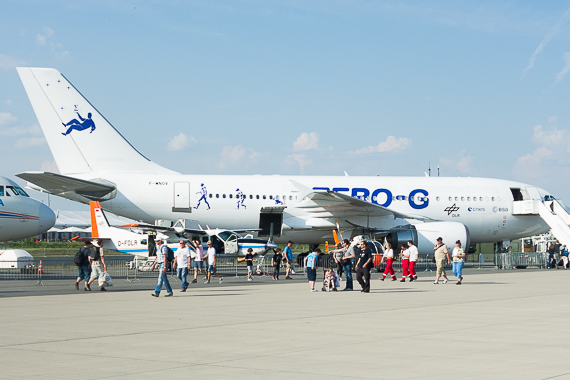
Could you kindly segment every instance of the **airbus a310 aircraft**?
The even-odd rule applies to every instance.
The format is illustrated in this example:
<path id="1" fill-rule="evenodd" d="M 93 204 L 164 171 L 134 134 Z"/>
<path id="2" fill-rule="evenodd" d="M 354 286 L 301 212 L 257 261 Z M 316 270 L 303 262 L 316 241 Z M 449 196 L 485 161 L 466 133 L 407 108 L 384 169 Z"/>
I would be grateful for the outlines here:
<path id="1" fill-rule="evenodd" d="M 32 188 L 84 203 L 94 200 L 100 201 L 103 208 L 116 214 L 144 222 L 171 225 L 181 218 L 186 228 L 197 228 L 198 223 L 226 229 L 246 229 L 260 227 L 259 236 L 274 235 L 275 242 L 281 243 L 291 239 L 297 243 L 322 243 L 327 239 L 332 241 L 332 229 L 338 227 L 344 231 L 344 236 L 365 234 L 387 238 L 396 246 L 409 239 L 415 242 L 421 253 L 431 253 L 436 238 L 441 235 L 451 247 L 458 238 L 464 244 L 510 240 L 546 232 L 551 228 L 539 214 L 543 212 L 545 200 L 552 202 L 554 198 L 546 191 L 527 184 L 499 179 L 477 178 L 413 177 L 216 175 L 185 175 L 165 168 L 151 161 L 136 150 L 60 72 L 49 68 L 18 68 L 19 74 L 61 174 L 45 172 L 25 172 L 18 175 Z"/>
<path id="2" fill-rule="evenodd" d="M 29 196 L 19 185 L 5 177 L 0 177 L 0 242 L 4 242 L 12 240 L 16 240 L 41 234 L 47 231 L 55 224 L 56 218 L 55 214 L 49 207 L 42 203 L 29 197 Z"/>

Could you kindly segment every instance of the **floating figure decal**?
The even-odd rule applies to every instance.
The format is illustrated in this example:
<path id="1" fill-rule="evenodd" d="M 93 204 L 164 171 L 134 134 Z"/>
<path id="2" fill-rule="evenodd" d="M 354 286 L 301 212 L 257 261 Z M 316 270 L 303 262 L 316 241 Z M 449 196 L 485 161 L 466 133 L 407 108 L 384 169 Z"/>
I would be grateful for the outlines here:
<path id="1" fill-rule="evenodd" d="M 65 133 L 61 134 L 65 136 L 69 134 L 74 130 L 82 131 L 91 128 L 90 134 L 96 129 L 95 125 L 92 119 L 92 113 L 88 113 L 87 119 L 83 118 L 78 112 L 76 112 L 78 116 L 81 121 L 74 119 L 66 123 L 61 123 L 66 127 L 70 126 Z"/>
<path id="2" fill-rule="evenodd" d="M 195 194 L 201 194 L 201 196 L 195 208 L 197 210 L 200 205 L 202 200 L 204 200 L 204 201 L 208 207 L 208 211 L 210 208 L 210 206 L 207 200 L 207 195 L 208 193 L 206 188 L 204 184 L 202 183 L 201 185 L 201 189 Z"/>
<path id="3" fill-rule="evenodd" d="M 239 188 L 235 190 L 237 193 L 236 198 L 238 198 L 237 205 L 237 209 L 241 208 L 239 207 L 242 206 L 243 208 L 247 208 L 246 207 L 245 203 L 244 205 L 245 197 L 242 191 L 241 192 Z"/>

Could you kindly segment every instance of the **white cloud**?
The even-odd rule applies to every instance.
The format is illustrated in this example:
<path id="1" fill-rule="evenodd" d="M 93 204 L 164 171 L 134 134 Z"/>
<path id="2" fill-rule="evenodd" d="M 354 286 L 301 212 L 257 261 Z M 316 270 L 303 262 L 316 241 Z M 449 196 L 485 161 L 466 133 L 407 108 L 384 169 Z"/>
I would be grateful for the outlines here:
<path id="1" fill-rule="evenodd" d="M 533 127 L 533 134 L 531 140 L 536 147 L 532 152 L 519 157 L 513 167 L 513 172 L 517 178 L 523 181 L 537 180 L 544 188 L 561 177 L 562 173 L 570 171 L 570 161 L 569 157 L 570 149 L 570 130 L 553 127 L 546 129 L 539 125 Z"/>
<path id="2" fill-rule="evenodd" d="M 0 136 L 9 136 L 36 135 L 41 135 L 42 132 L 38 124 L 34 124 L 28 127 L 17 126 L 18 118 L 14 116 L 9 113 L 4 113 L 0 112 Z"/>
<path id="3" fill-rule="evenodd" d="M 565 64 L 562 70 L 556 75 L 554 84 L 561 82 L 564 77 L 570 70 L 570 52 L 566 52 L 563 56 L 564 60 L 564 64 Z"/>
<path id="4" fill-rule="evenodd" d="M 291 158 L 296 161 L 299 165 L 301 174 L 304 174 L 305 170 L 305 167 L 311 164 L 313 162 L 310 160 L 308 160 L 305 154 L 294 154 L 287 157 Z"/>
<path id="5" fill-rule="evenodd" d="M 0 68 L 5 69 L 13 69 L 16 67 L 21 66 L 25 66 L 26 62 L 25 61 L 21 59 L 15 58 L 2 54 L 0 54 Z"/>
<path id="6" fill-rule="evenodd" d="M 56 173 L 60 174 L 57 164 L 54 162 L 56 161 L 43 161 L 40 170 L 42 171 Z"/>
<path id="7" fill-rule="evenodd" d="M 222 150 L 220 154 L 219 170 L 224 170 L 230 167 L 245 166 L 249 166 L 253 164 L 257 163 L 257 159 L 263 156 L 263 154 L 255 151 L 250 148 L 246 148 L 240 144 L 236 146 L 225 146 Z"/>
<path id="8" fill-rule="evenodd" d="M 314 149 L 318 149 L 318 135 L 316 132 L 306 133 L 306 132 L 301 134 L 293 144 L 293 151 L 305 151 Z"/>
<path id="9" fill-rule="evenodd" d="M 17 123 L 18 119 L 18 118 L 9 113 L 1 112 L 0 113 L 0 129 L 7 126 Z"/>
<path id="10" fill-rule="evenodd" d="M 528 66 L 523 70 L 523 78 L 529 70 L 533 68 L 535 60 L 537 55 L 541 53 L 546 45 L 558 34 L 561 27 L 570 15 L 570 9 L 568 9 L 554 25 L 551 29 L 544 37 L 530 57 Z"/>
<path id="11" fill-rule="evenodd" d="M 388 136 L 385 142 L 381 142 L 375 146 L 370 146 L 365 148 L 357 149 L 353 154 L 363 154 L 378 153 L 387 152 L 395 150 L 403 150 L 411 145 L 411 139 L 405 138 L 406 137 L 397 138 L 394 136 Z"/>
<path id="12" fill-rule="evenodd" d="M 27 137 L 19 139 L 15 142 L 15 147 L 20 149 L 29 147 L 38 146 L 46 144 L 46 141 L 44 137 Z"/>
<path id="13" fill-rule="evenodd" d="M 193 137 L 190 136 L 190 137 L 185 134 L 181 132 L 179 135 L 175 136 L 171 139 L 167 145 L 167 149 L 170 151 L 179 151 L 187 148 L 192 145 L 197 144 L 197 140 Z"/>
<path id="14" fill-rule="evenodd" d="M 45 46 L 48 40 L 54 33 L 53 29 L 46 27 L 44 30 L 43 34 L 38 33 L 36 37 L 36 42 L 38 45 Z"/>
<path id="15" fill-rule="evenodd" d="M 456 156 L 448 157 L 440 157 L 439 160 L 442 166 L 445 166 L 456 170 L 463 174 L 470 174 L 474 172 L 473 164 L 474 156 L 467 156 L 465 150 L 461 150 Z"/>
<path id="16" fill-rule="evenodd" d="M 558 121 L 558 117 L 556 116 L 551 116 L 547 119 L 549 123 L 556 123 Z"/>

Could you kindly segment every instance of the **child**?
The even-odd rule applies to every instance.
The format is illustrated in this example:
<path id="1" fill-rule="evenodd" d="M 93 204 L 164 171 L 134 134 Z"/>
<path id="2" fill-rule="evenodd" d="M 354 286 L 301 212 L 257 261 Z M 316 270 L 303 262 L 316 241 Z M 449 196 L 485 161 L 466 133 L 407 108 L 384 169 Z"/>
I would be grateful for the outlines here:
<path id="1" fill-rule="evenodd" d="M 282 253 L 281 252 L 281 248 L 276 248 L 276 252 L 272 259 L 273 273 L 273 280 L 279 280 L 279 273 L 280 267 L 283 257 Z"/>
<path id="2" fill-rule="evenodd" d="M 247 253 L 244 258 L 246 262 L 247 266 L 247 271 L 248 269 L 247 276 L 247 281 L 252 281 L 253 263 L 253 253 L 252 255 L 253 250 L 252 248 L 248 248 Z"/>
<path id="3" fill-rule="evenodd" d="M 336 284 L 336 276 L 334 270 L 331 268 L 329 268 L 325 275 L 326 283 L 326 291 L 337 291 Z"/>

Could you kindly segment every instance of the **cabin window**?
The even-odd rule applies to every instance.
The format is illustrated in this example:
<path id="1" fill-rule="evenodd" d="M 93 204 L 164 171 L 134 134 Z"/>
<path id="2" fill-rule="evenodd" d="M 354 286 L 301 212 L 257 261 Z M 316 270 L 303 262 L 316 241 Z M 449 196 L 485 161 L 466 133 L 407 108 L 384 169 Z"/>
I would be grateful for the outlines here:
<path id="1" fill-rule="evenodd" d="M 452 201 L 452 197 L 449 197 L 448 200 L 451 201 Z"/>
<path id="2" fill-rule="evenodd" d="M 253 199 L 253 195 L 249 195 L 249 199 Z"/>
<path id="3" fill-rule="evenodd" d="M 4 196 L 4 186 L 0 186 L 0 196 Z"/>
<path id="4" fill-rule="evenodd" d="M 266 195 L 263 195 L 263 199 L 266 199 Z"/>
<path id="5" fill-rule="evenodd" d="M 224 198 L 226 198 L 226 194 L 222 194 L 222 198 L 226 199 Z"/>
<path id="6" fill-rule="evenodd" d="M 233 195 L 231 194 L 229 194 L 229 198 L 233 198 Z"/>
<path id="7" fill-rule="evenodd" d="M 470 197 L 467 197 L 467 201 L 470 201 Z"/>
<path id="8" fill-rule="evenodd" d="M 209 198 L 213 198 L 213 194 L 210 193 L 209 196 Z"/>
<path id="9" fill-rule="evenodd" d="M 219 198 L 219 194 L 216 194 L 216 198 Z"/>
<path id="10" fill-rule="evenodd" d="M 482 201 L 483 201 L 483 197 L 479 197 L 479 200 Z"/>
<path id="11" fill-rule="evenodd" d="M 269 199 L 273 199 L 273 196 L 271 195 L 269 195 Z"/>
<path id="12" fill-rule="evenodd" d="M 277 200 L 279 200 L 280 199 L 278 195 L 274 198 Z"/>
<path id="13" fill-rule="evenodd" d="M 141 245 L 147 245 L 147 239 L 141 239 L 140 241 Z"/>
<path id="14" fill-rule="evenodd" d="M 292 200 L 293 197 L 291 196 L 289 196 L 289 200 Z"/>
<path id="15" fill-rule="evenodd" d="M 477 197 L 473 197 L 473 201 L 477 201 Z"/>
<path id="16" fill-rule="evenodd" d="M 256 195 L 256 199 L 260 199 L 260 196 L 258 195 Z"/>
<path id="17" fill-rule="evenodd" d="M 435 200 L 440 201 L 440 197 L 439 196 L 435 198 L 437 199 Z"/>
<path id="18" fill-rule="evenodd" d="M 495 197 L 491 197 L 491 200 L 494 201 L 495 201 Z"/>
<path id="19" fill-rule="evenodd" d="M 497 197 L 497 201 L 500 202 L 501 201 L 501 197 Z"/>
<path id="20" fill-rule="evenodd" d="M 455 197 L 455 201 L 458 201 L 458 197 Z"/>
<path id="21" fill-rule="evenodd" d="M 461 201 L 464 201 L 464 197 L 461 197 Z"/>

